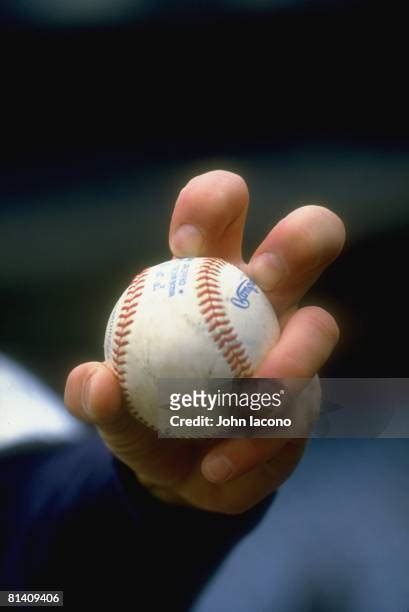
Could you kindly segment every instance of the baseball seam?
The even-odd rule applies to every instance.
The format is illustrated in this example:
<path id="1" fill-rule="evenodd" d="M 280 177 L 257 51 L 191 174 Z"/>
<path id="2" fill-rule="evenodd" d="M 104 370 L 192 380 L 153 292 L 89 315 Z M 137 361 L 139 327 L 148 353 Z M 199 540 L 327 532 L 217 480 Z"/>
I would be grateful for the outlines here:
<path id="1" fill-rule="evenodd" d="M 113 340 L 112 361 L 115 373 L 120 384 L 123 394 L 126 403 L 130 409 L 134 410 L 131 397 L 127 386 L 126 371 L 126 363 L 127 347 L 129 343 L 128 337 L 131 332 L 131 327 L 134 322 L 140 299 L 143 293 L 149 269 L 148 267 L 135 277 L 129 286 L 127 290 L 119 312 Z M 138 419 L 148 426 L 152 428 L 152 426 L 138 414 Z"/>
<path id="2" fill-rule="evenodd" d="M 220 259 L 206 258 L 199 268 L 196 281 L 196 294 L 201 314 L 204 318 L 209 333 L 217 347 L 227 362 L 234 377 L 239 378 L 252 376 L 253 372 L 251 361 L 230 320 L 223 304 L 223 296 L 220 286 L 220 273 L 227 263 Z"/>

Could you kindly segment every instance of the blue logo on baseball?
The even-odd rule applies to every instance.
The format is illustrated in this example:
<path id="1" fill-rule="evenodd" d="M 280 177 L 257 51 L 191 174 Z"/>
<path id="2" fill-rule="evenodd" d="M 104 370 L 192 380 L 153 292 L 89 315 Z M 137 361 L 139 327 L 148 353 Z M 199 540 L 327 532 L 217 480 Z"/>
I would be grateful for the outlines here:
<path id="1" fill-rule="evenodd" d="M 230 300 L 234 305 L 240 308 L 245 309 L 249 308 L 250 304 L 249 297 L 252 292 L 258 293 L 259 291 L 257 287 L 254 282 L 248 279 L 244 279 L 239 285 L 236 290 L 236 295 Z"/>

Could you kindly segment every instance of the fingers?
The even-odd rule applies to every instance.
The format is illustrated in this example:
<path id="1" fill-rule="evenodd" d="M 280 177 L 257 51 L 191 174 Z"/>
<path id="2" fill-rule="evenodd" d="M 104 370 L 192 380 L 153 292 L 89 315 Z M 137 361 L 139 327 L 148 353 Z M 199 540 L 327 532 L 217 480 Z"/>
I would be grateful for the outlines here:
<path id="1" fill-rule="evenodd" d="M 243 231 L 248 205 L 248 191 L 245 181 L 239 176 L 230 172 L 220 170 L 207 173 L 193 178 L 180 193 L 176 203 L 171 222 L 169 240 L 171 251 L 176 257 L 199 256 L 206 256 L 219 257 L 237 264 L 241 264 L 241 251 Z"/>
<path id="2" fill-rule="evenodd" d="M 248 266 L 248 272 L 258 285 L 264 289 L 279 314 L 297 303 L 326 267 L 335 259 L 342 249 L 345 241 L 345 228 L 339 217 L 326 208 L 318 206 L 304 206 L 292 212 L 274 227 L 252 256 Z"/>
<path id="3" fill-rule="evenodd" d="M 336 321 L 328 312 L 319 307 L 309 306 L 296 311 L 288 321 L 282 333 L 278 342 L 267 355 L 263 362 L 256 372 L 256 378 L 291 378 L 308 379 L 312 378 L 328 359 L 339 339 L 339 331 Z"/>
<path id="4" fill-rule="evenodd" d="M 326 267 L 335 259 L 342 249 L 345 241 L 345 230 L 342 222 L 332 211 L 320 206 L 304 206 L 294 211 L 275 226 L 257 249 L 246 268 L 247 272 L 266 293 L 280 315 L 286 310 L 297 303 Z M 242 267 L 241 250 L 244 225 L 248 206 L 248 191 L 244 180 L 238 175 L 224 171 L 214 171 L 196 177 L 189 182 L 178 197 L 172 218 L 169 237 L 171 251 L 176 257 L 191 256 L 209 256 L 220 257 Z"/>
<path id="5" fill-rule="evenodd" d="M 342 221 L 332 211 L 320 206 L 304 206 L 294 211 L 276 225 L 256 250 L 246 270 L 257 284 L 263 288 L 280 314 L 298 302 L 327 266 L 335 259 L 342 249 L 345 241 L 345 230 Z M 172 253 L 177 257 L 190 256 L 211 256 L 220 257 L 242 266 L 241 251 L 244 225 L 248 206 L 248 191 L 244 180 L 236 174 L 220 170 L 207 173 L 193 178 L 179 194 L 171 221 L 169 240 Z"/>
<path id="6" fill-rule="evenodd" d="M 222 483 L 236 478 L 252 470 L 256 467 L 266 462 L 274 454 L 280 451 L 288 440 L 284 439 L 244 439 L 233 439 L 224 441 L 215 446 L 206 456 L 202 463 L 202 472 L 206 479 L 215 483 Z"/>
<path id="7" fill-rule="evenodd" d="M 318 307 L 306 307 L 296 312 L 288 322 L 277 344 L 266 357 L 263 363 L 256 373 L 257 378 L 290 378 L 311 379 L 327 360 L 337 342 L 339 334 L 337 324 L 330 314 Z M 235 479 L 278 457 L 280 452 L 288 443 L 289 439 L 234 439 L 221 442 L 212 448 L 203 459 L 201 469 L 205 478 L 211 482 L 220 483 Z"/>

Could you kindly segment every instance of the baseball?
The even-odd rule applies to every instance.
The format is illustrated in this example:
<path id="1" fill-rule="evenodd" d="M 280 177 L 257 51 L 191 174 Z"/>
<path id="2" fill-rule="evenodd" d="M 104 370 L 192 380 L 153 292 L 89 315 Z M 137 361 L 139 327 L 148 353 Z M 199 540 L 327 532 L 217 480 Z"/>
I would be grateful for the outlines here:
<path id="1" fill-rule="evenodd" d="M 131 414 L 153 429 L 157 424 L 157 382 L 164 378 L 192 378 L 196 379 L 250 377 L 279 336 L 279 325 L 274 310 L 261 289 L 238 268 L 220 259 L 201 257 L 170 260 L 147 269 L 138 274 L 120 297 L 112 312 L 107 325 L 104 344 L 105 358 L 114 368 Z"/>

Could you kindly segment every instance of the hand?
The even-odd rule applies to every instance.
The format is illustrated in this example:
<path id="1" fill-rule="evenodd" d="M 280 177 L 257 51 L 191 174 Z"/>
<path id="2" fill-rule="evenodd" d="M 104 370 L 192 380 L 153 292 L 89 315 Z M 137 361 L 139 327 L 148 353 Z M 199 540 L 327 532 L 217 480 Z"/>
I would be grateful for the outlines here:
<path id="1" fill-rule="evenodd" d="M 297 308 L 298 302 L 327 266 L 335 259 L 342 249 L 345 236 L 343 224 L 334 213 L 320 206 L 306 206 L 293 211 L 273 228 L 255 251 L 248 264 L 244 263 L 241 254 L 242 239 L 248 204 L 248 190 L 242 178 L 229 172 L 215 171 L 193 178 L 180 193 L 175 206 L 170 226 L 170 247 L 174 256 L 210 256 L 223 258 L 241 268 L 263 289 L 276 310 L 282 331 L 278 343 L 273 347 L 256 373 L 259 378 L 313 378 L 330 355 L 338 339 L 338 327 L 330 314 L 318 307 Z M 244 511 L 257 503 L 283 483 L 294 469 L 303 452 L 305 439 L 259 439 L 191 440 L 159 439 L 155 433 L 131 417 L 123 405 L 119 384 L 113 372 L 107 364 L 92 362 L 77 366 L 68 377 L 65 395 L 66 405 L 74 416 L 97 426 L 100 434 L 112 453 L 131 468 L 140 482 L 149 488 L 153 494 L 165 501 L 192 505 L 201 509 L 232 514 Z"/>

